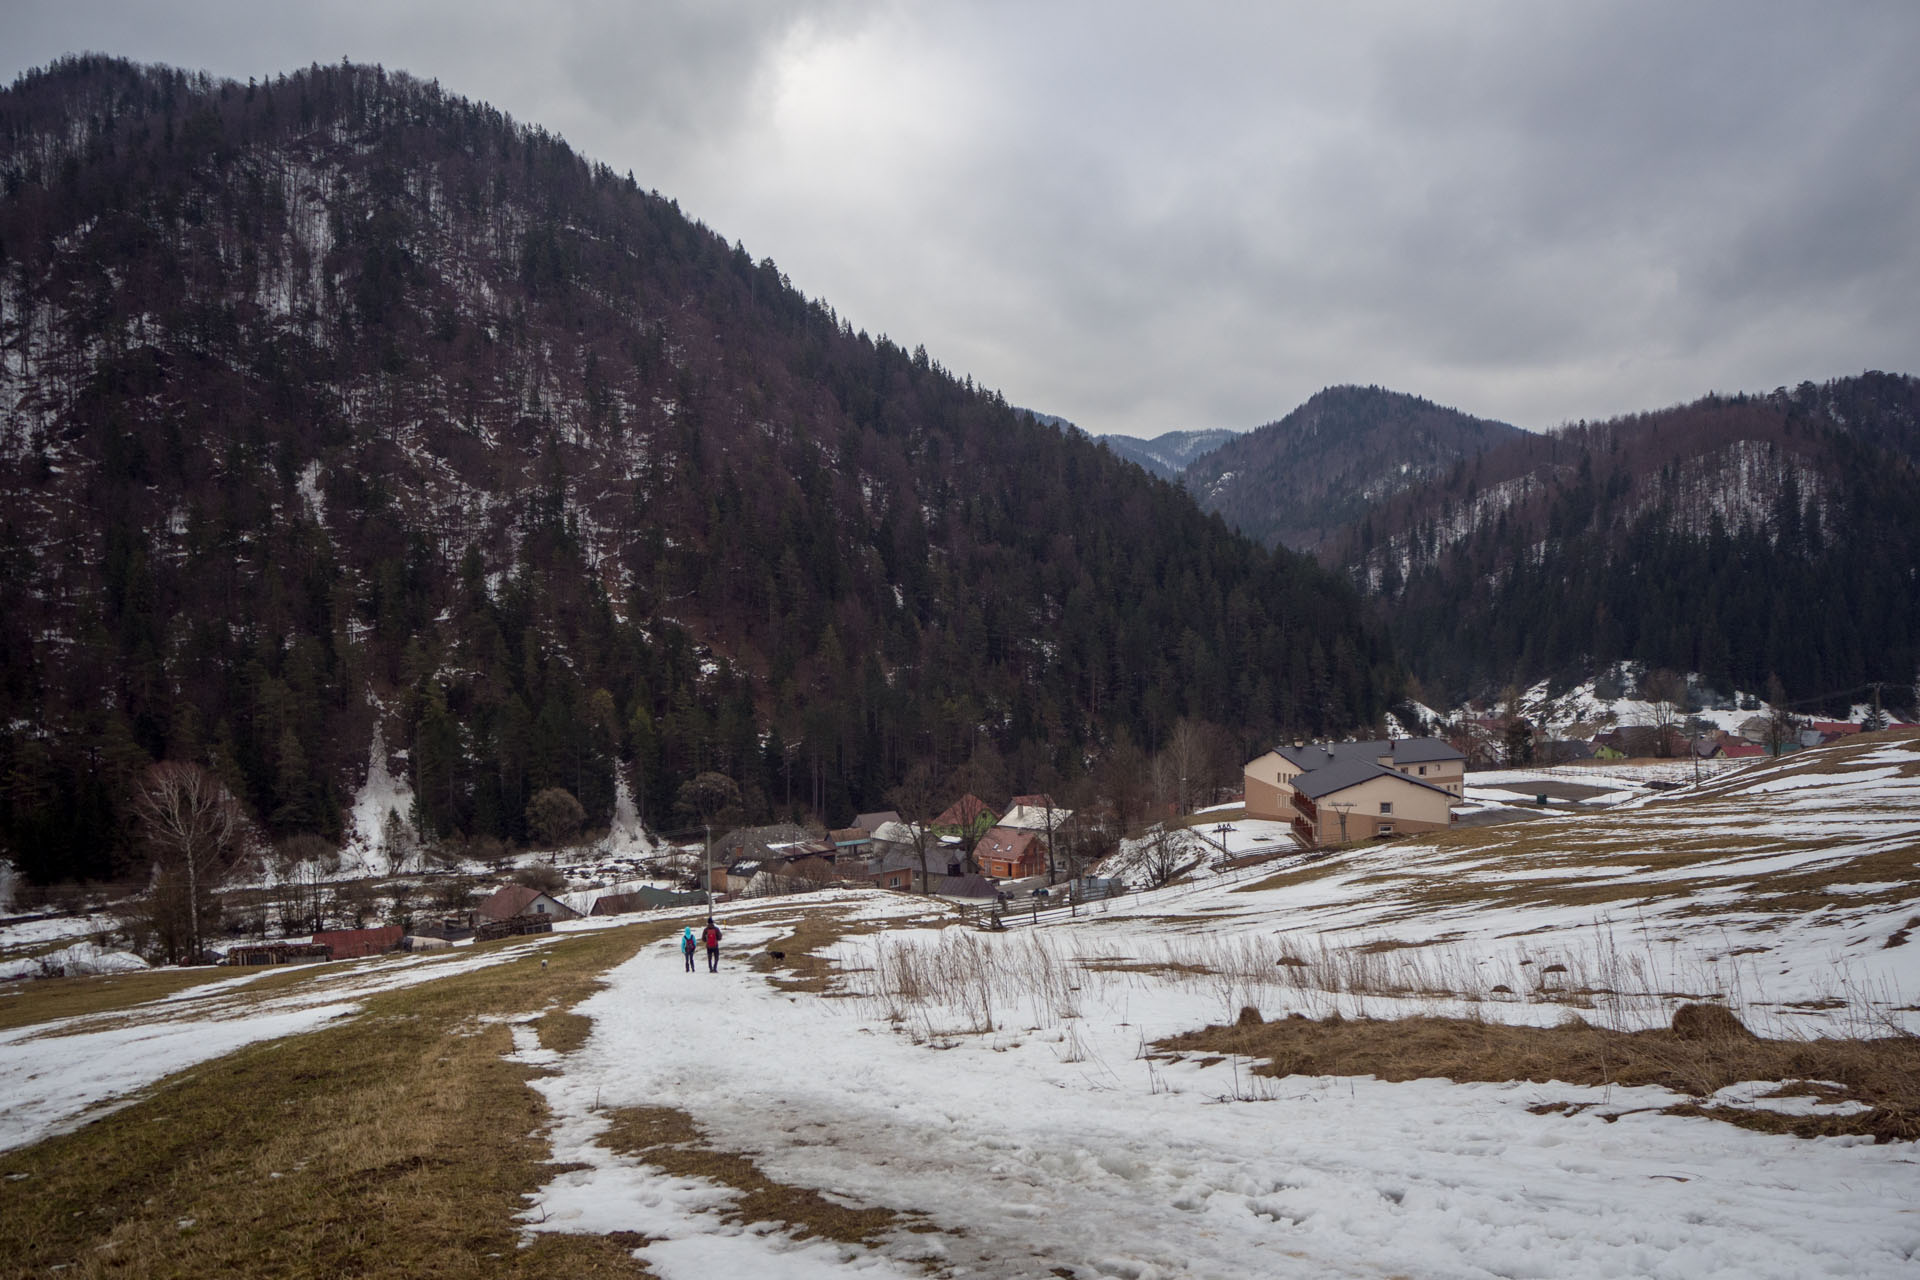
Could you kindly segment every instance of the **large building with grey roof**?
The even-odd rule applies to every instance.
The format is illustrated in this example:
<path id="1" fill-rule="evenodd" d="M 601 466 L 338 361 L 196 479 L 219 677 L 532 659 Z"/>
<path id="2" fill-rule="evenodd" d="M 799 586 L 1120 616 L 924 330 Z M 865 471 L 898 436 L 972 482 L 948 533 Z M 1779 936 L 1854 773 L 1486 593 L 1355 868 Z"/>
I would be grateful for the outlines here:
<path id="1" fill-rule="evenodd" d="M 1350 843 L 1374 838 L 1443 828 L 1451 824 L 1451 806 L 1462 798 L 1465 754 L 1436 737 L 1336 743 L 1297 743 L 1279 746 L 1248 763 L 1244 769 L 1247 817 L 1289 822 L 1299 840 L 1314 846 Z"/>

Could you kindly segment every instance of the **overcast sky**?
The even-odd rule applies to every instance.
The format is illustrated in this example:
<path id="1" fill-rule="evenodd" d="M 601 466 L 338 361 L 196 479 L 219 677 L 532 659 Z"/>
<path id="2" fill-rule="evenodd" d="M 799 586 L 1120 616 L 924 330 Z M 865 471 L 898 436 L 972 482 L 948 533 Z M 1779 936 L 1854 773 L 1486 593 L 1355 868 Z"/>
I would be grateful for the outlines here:
<path id="1" fill-rule="evenodd" d="M 0 70 L 7 78 L 67 51 L 94 50 L 246 78 L 344 57 L 403 69 L 547 127 L 780 267 L 858 326 L 928 350 L 948 368 L 1097 433 L 1261 425 L 1330 383 L 1375 383 L 1530 428 L 1878 368 L 1920 373 L 1920 5 L 1908 3 L 1392 4 L 753 3 L 748 0 L 435 0 L 251 0 L 0 0 Z"/>

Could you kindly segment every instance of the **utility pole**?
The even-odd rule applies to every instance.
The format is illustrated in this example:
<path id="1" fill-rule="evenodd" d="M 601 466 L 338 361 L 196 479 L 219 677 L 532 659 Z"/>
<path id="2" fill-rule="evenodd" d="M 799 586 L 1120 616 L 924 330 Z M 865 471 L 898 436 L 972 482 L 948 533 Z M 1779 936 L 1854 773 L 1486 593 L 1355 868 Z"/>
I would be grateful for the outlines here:
<path id="1" fill-rule="evenodd" d="M 711 881 L 711 828 L 710 823 L 703 824 L 704 836 L 703 883 L 709 916 L 711 916 L 713 904 Z"/>

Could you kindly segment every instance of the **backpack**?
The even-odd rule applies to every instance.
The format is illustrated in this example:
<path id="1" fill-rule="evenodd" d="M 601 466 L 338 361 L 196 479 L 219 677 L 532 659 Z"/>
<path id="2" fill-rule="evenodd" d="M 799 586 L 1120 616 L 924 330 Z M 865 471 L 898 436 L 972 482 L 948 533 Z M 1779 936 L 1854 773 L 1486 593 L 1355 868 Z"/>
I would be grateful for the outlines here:
<path id="1" fill-rule="evenodd" d="M 708 948 L 717 947 L 721 940 L 721 932 L 717 926 L 709 924 L 702 934 L 702 938 Z"/>

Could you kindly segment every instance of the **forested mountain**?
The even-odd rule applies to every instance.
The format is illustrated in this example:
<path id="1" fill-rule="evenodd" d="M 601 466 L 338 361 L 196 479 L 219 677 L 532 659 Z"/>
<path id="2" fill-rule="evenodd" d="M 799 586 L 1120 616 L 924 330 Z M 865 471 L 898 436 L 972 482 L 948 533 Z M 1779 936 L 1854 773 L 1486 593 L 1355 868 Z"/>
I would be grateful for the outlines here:
<path id="1" fill-rule="evenodd" d="M 1338 386 L 1323 390 L 1280 420 L 1233 438 L 1186 467 L 1180 480 L 1205 509 L 1219 513 L 1230 525 L 1265 543 L 1318 552 L 1390 495 L 1445 473 L 1457 462 L 1524 434 L 1517 427 L 1469 416 L 1416 397 L 1372 387 Z"/>
<path id="2" fill-rule="evenodd" d="M 1175 480 L 1197 459 L 1219 448 L 1227 442 L 1237 438 L 1237 433 L 1226 428 L 1188 431 L 1171 431 L 1146 441 L 1122 435 L 1107 435 L 1100 437 L 1112 451 L 1164 479 Z"/>
<path id="3" fill-rule="evenodd" d="M 378 724 L 412 780 L 427 835 L 522 837 L 529 796 L 562 785 L 603 822 L 623 770 L 648 817 L 667 826 L 679 784 L 709 768 L 739 779 L 752 809 L 845 817 L 924 759 L 942 770 L 991 742 L 1033 787 L 1083 769 L 1090 751 L 1122 734 L 1147 747 L 1187 713 L 1263 734 L 1342 729 L 1374 720 L 1393 690 L 1389 651 L 1347 584 L 1299 557 L 1265 552 L 1086 437 L 1045 427 L 916 350 L 865 335 L 662 197 L 485 106 L 381 69 L 334 65 L 247 84 L 86 56 L 22 78 L 0 95 L 0 831 L 6 853 L 33 879 L 111 875 L 129 862 L 128 786 L 149 760 L 209 761 L 272 833 L 337 834 Z"/>
<path id="4" fill-rule="evenodd" d="M 1920 657 L 1920 378 L 1872 373 L 1760 396 L 1710 397 L 1683 407 L 1517 438 L 1393 499 L 1355 527 L 1335 553 L 1378 599 L 1405 662 L 1441 696 L 1458 696 L 1561 674 L 1584 674 L 1621 658 L 1701 674 L 1720 691 L 1764 691 L 1775 675 L 1794 699 L 1855 692 L 1864 681 L 1913 682 Z"/>

